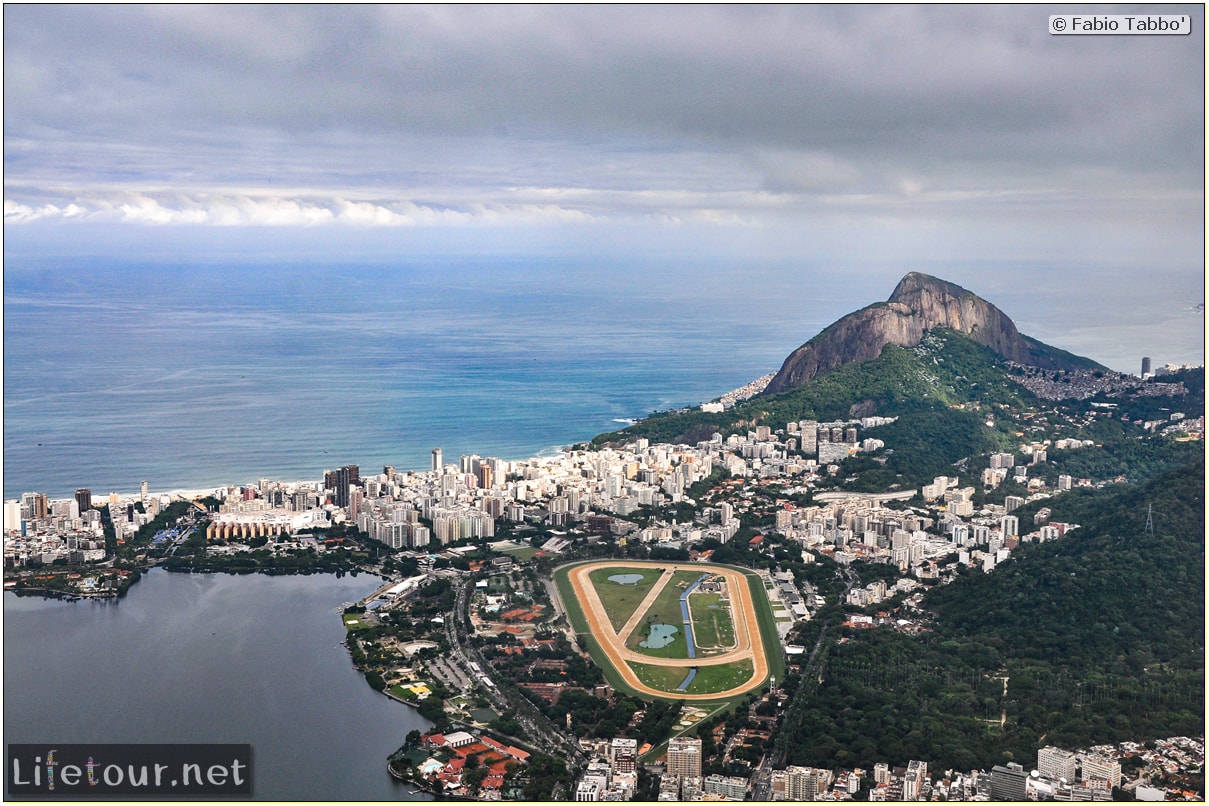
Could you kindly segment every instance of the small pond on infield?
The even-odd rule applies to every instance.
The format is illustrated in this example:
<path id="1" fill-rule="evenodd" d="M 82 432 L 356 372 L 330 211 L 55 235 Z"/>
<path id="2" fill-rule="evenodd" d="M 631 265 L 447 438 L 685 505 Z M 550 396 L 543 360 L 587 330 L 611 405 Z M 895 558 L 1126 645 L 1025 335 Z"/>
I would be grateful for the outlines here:
<path id="1" fill-rule="evenodd" d="M 662 648 L 672 643 L 679 628 L 673 625 L 659 624 L 652 624 L 650 634 L 639 646 L 648 649 L 657 649 Z"/>
<path id="2" fill-rule="evenodd" d="M 645 577 L 643 574 L 631 573 L 629 574 L 619 574 L 608 577 L 608 580 L 622 585 L 635 585 L 643 581 Z"/>

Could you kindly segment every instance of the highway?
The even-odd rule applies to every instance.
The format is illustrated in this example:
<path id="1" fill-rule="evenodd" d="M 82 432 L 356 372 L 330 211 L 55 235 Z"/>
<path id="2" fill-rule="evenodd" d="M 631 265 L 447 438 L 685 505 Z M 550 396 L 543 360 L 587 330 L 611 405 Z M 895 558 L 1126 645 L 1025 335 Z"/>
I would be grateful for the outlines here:
<path id="1" fill-rule="evenodd" d="M 465 635 L 464 626 L 468 621 L 468 591 L 464 578 L 451 579 L 456 589 L 454 610 L 446 617 L 445 631 L 452 651 L 446 662 L 459 667 L 477 683 L 490 682 L 485 685 L 488 695 L 496 699 L 496 706 L 510 713 L 525 729 L 529 744 L 549 754 L 566 759 L 570 767 L 587 762 L 575 740 L 563 734 L 555 724 L 539 709 L 512 688 L 507 680 L 502 683 L 494 678 L 492 667 Z M 474 673 L 472 663 L 476 664 L 482 673 Z"/>

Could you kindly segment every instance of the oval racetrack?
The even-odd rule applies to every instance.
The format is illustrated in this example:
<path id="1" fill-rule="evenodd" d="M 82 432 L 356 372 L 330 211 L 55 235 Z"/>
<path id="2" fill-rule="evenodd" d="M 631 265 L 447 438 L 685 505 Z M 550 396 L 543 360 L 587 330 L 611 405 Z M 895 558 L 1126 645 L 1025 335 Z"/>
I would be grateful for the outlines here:
<path id="1" fill-rule="evenodd" d="M 748 579 L 737 569 L 698 563 L 673 563 L 612 560 L 587 563 L 569 569 L 568 580 L 588 622 L 588 627 L 611 664 L 627 685 L 642 694 L 664 698 L 673 697 L 686 700 L 716 700 L 743 694 L 761 685 L 768 676 L 769 667 Z M 695 658 L 660 658 L 642 654 L 626 647 L 625 639 L 638 626 L 655 600 L 677 571 L 699 571 L 721 576 L 725 579 L 735 629 L 736 647 L 717 655 Z M 750 659 L 754 670 L 747 681 L 724 691 L 694 694 L 656 690 L 642 683 L 628 662 L 668 667 L 699 668 L 733 663 Z M 661 568 L 664 572 L 620 631 L 614 631 L 604 606 L 588 574 L 599 568 L 624 570 L 630 568 Z"/>

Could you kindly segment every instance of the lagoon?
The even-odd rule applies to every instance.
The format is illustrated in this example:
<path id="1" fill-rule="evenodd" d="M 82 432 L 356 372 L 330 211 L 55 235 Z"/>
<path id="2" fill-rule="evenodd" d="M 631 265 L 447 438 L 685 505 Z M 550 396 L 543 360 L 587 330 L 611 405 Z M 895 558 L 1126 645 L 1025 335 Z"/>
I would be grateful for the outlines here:
<path id="1" fill-rule="evenodd" d="M 338 608 L 375 590 L 377 577 L 173 574 L 154 568 L 119 601 L 61 601 L 4 594 L 4 733 L 8 743 L 251 743 L 253 755 L 253 798 L 265 800 L 407 800 L 411 788 L 389 777 L 385 760 L 413 729 L 425 730 L 430 724 L 411 709 L 372 690 L 350 662 Z"/>

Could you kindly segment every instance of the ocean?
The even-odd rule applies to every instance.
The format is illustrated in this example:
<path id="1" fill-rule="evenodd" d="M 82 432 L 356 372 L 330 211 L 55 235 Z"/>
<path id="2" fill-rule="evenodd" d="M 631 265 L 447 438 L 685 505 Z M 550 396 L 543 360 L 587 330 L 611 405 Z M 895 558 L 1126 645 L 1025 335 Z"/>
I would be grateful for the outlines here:
<path id="1" fill-rule="evenodd" d="M 136 492 L 143 480 L 156 492 L 252 483 L 259 479 L 320 479 L 323 470 L 353 463 L 369 474 L 388 464 L 401 469 L 425 469 L 436 446 L 450 462 L 467 453 L 518 460 L 587 439 L 655 410 L 697 405 L 777 369 L 787 354 L 841 315 L 888 296 L 905 268 L 894 266 L 859 267 L 783 260 L 565 259 L 545 256 L 318 262 L 128 261 L 108 258 L 6 259 L 4 286 L 4 498 L 34 490 L 62 498 L 85 486 L 98 495 Z M 1012 315 L 1025 333 L 1134 373 L 1143 353 L 1164 361 L 1203 361 L 1203 313 L 1191 310 L 1204 289 L 1137 288 L 1128 297 L 1099 282 L 1080 304 L 1045 287 L 1055 281 L 1041 265 L 1001 267 L 918 267 L 971 288 Z"/>

